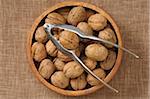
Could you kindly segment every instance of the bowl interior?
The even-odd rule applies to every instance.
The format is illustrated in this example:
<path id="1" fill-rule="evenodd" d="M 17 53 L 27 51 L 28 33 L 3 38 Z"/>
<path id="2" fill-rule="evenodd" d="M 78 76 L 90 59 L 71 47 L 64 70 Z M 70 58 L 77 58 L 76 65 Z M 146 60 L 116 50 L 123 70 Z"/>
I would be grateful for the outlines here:
<path id="1" fill-rule="evenodd" d="M 115 22 L 107 12 L 102 9 L 91 4 L 82 2 L 62 2 L 50 8 L 39 16 L 35 21 L 31 29 L 28 33 L 27 44 L 27 55 L 29 63 L 33 72 L 38 79 L 40 81 L 46 86 L 50 89 L 58 93 L 69 96 L 75 96 L 86 95 L 90 93 L 92 93 L 101 88 L 104 85 L 99 85 L 89 88 L 82 90 L 74 91 L 70 90 L 66 90 L 56 87 L 55 86 L 51 84 L 41 76 L 37 70 L 37 66 L 40 65 L 32 59 L 31 51 L 31 47 L 32 43 L 36 40 L 33 39 L 35 31 L 36 31 L 37 27 L 42 26 L 46 17 L 49 13 L 61 8 L 67 7 L 82 6 L 86 8 L 86 9 L 90 9 L 96 11 L 94 12 L 100 13 L 107 18 L 107 19 L 111 25 L 111 28 L 115 31 L 117 39 L 118 42 L 117 42 L 119 46 L 122 46 L 122 41 L 121 34 L 118 27 Z M 122 50 L 118 49 L 120 50 L 116 50 L 117 54 L 117 58 L 114 66 L 108 74 L 106 78 L 103 80 L 106 82 L 108 82 L 113 78 L 117 71 L 121 63 L 122 55 Z"/>

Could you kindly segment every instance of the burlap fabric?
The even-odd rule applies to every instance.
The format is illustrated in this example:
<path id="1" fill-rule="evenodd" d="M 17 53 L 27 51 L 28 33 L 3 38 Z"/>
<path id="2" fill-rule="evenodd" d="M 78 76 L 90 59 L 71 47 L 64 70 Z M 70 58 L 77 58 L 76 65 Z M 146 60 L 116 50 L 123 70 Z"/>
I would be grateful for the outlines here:
<path id="1" fill-rule="evenodd" d="M 70 99 L 75 97 L 68 97 L 60 95 L 48 89 L 36 79 L 31 70 L 28 63 L 26 56 L 26 50 L 25 46 L 27 37 L 27 32 L 30 28 L 36 18 L 44 11 L 49 7 L 55 4 L 65 0 L 0 0 L 0 99 Z M 116 21 L 120 27 L 123 37 L 125 47 L 132 49 L 136 53 L 142 57 L 140 59 L 136 59 L 128 54 L 124 53 L 123 61 L 117 74 L 113 80 L 110 83 L 112 86 L 120 90 L 119 95 L 114 93 L 107 88 L 104 88 L 91 95 L 87 96 L 77 97 L 80 99 L 149 99 L 150 94 L 149 87 L 149 54 L 148 52 L 150 44 L 149 43 L 149 33 L 148 29 L 149 21 L 149 0 L 80 0 L 83 1 L 88 2 L 102 7 L 109 12 Z"/>

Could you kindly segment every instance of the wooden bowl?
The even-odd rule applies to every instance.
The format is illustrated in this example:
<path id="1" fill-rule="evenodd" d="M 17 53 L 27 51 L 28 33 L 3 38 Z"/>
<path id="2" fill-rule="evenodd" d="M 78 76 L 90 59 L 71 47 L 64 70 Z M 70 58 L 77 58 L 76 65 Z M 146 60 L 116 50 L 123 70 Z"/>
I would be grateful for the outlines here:
<path id="1" fill-rule="evenodd" d="M 56 87 L 48 82 L 41 76 L 37 70 L 36 66 L 35 65 L 32 57 L 31 52 L 32 39 L 35 32 L 35 31 L 39 25 L 42 20 L 43 19 L 51 12 L 59 8 L 71 6 L 83 6 L 83 7 L 91 9 L 99 13 L 100 13 L 107 18 L 107 19 L 111 24 L 113 28 L 116 33 L 116 34 L 118 41 L 118 45 L 123 47 L 122 42 L 121 34 L 118 27 L 115 22 L 113 18 L 107 13 L 102 9 L 94 5 L 88 3 L 80 2 L 63 2 L 58 4 L 57 4 L 51 7 L 43 13 L 37 18 L 32 26 L 31 30 L 29 31 L 27 35 L 28 35 L 27 40 L 27 55 L 28 61 L 34 74 L 39 81 L 40 81 L 46 86 L 50 89 L 54 91 L 63 95 L 70 96 L 76 96 L 87 95 L 94 92 L 103 87 L 103 85 L 98 85 L 87 89 L 75 91 L 67 90 Z M 108 83 L 114 76 L 116 73 L 121 63 L 123 52 L 123 51 L 119 49 L 118 52 L 116 61 L 114 66 L 111 71 L 104 80 L 104 81 Z"/>

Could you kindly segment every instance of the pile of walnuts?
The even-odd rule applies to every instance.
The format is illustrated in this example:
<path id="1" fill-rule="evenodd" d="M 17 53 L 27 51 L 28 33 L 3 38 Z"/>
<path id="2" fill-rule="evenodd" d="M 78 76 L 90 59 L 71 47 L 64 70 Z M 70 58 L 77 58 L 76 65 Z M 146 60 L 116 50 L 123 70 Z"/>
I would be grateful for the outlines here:
<path id="1" fill-rule="evenodd" d="M 80 90 L 91 87 L 100 84 L 102 84 L 94 78 L 89 74 L 87 74 L 79 64 L 71 59 L 71 58 L 60 51 L 58 50 L 51 40 L 49 40 L 47 34 L 44 29 L 43 26 L 39 26 L 36 31 L 34 35 L 32 47 L 32 56 L 34 60 L 34 62 L 40 64 L 36 66 L 41 76 L 46 79 L 50 83 L 57 87 L 65 89 L 69 89 L 76 90 Z M 73 51 L 83 62 L 87 67 L 93 71 L 96 75 L 102 79 L 106 79 L 105 78 L 114 65 L 114 64 L 116 60 L 116 55 L 115 48 L 111 45 L 89 41 L 85 42 L 81 41 L 79 37 L 74 33 L 69 31 L 57 29 L 53 29 L 54 36 L 59 40 L 62 45 L 66 48 Z M 115 34 L 108 21 L 104 16 L 99 13 L 96 13 L 95 11 L 88 9 L 78 6 L 80 7 L 74 7 L 70 8 L 68 7 L 56 10 L 55 12 L 52 12 L 47 15 L 43 24 L 45 23 L 56 24 L 68 24 L 73 25 L 80 29 L 86 35 L 96 36 L 102 39 L 107 40 L 113 43 L 117 43 L 117 39 Z"/>

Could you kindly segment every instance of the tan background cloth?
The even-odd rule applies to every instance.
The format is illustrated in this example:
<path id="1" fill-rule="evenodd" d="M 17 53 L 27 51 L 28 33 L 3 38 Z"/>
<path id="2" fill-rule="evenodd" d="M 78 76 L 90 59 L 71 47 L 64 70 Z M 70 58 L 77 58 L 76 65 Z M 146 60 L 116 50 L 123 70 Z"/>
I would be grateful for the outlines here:
<path id="1" fill-rule="evenodd" d="M 0 99 L 72 99 L 76 99 L 73 97 L 68 97 L 60 95 L 52 91 L 47 88 L 37 80 L 31 71 L 30 67 L 26 58 L 26 47 L 25 47 L 27 36 L 27 32 L 30 28 L 36 18 L 44 11 L 49 7 L 59 2 L 61 2 L 64 0 L 0 0 Z M 91 95 L 87 96 L 77 97 L 80 99 L 148 99 L 150 95 L 150 91 L 148 91 L 149 77 L 149 59 L 148 46 L 150 46 L 149 41 L 149 33 L 148 29 L 149 21 L 149 9 L 148 0 L 79 0 L 82 1 L 89 2 L 98 6 L 102 7 L 109 12 L 119 25 L 122 32 L 123 36 L 124 45 L 128 48 L 132 49 L 136 53 L 138 53 L 141 57 L 140 59 L 136 59 L 130 55 L 126 53 L 124 53 L 123 61 L 120 68 L 115 78 L 109 83 L 114 87 L 120 90 L 119 94 L 114 93 L 107 88 L 104 88 Z"/>

